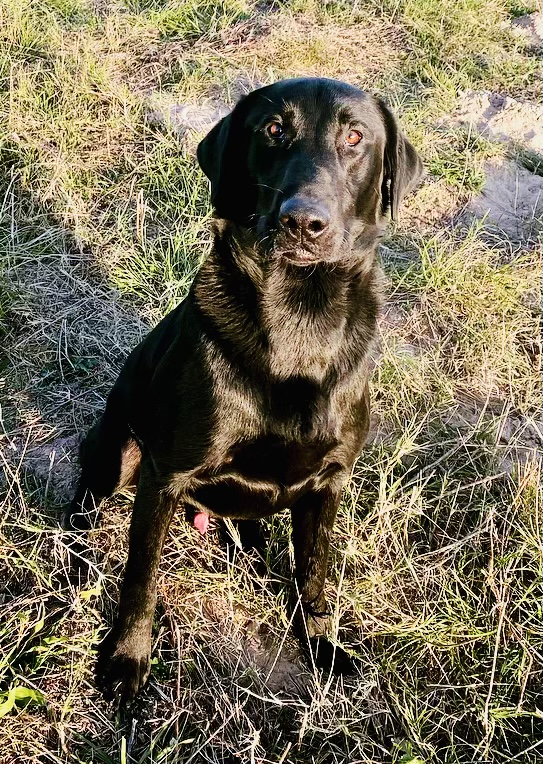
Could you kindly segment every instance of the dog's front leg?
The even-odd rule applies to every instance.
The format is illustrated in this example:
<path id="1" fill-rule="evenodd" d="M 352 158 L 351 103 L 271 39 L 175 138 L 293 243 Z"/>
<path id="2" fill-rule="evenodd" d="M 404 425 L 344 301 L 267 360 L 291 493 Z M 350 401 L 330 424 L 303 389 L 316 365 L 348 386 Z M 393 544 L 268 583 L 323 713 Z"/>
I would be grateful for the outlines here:
<path id="1" fill-rule="evenodd" d="M 156 582 L 159 563 L 164 543 L 177 501 L 175 497 L 166 492 L 154 473 L 152 465 L 148 459 L 142 462 L 141 474 L 133 510 L 130 530 L 129 551 L 120 598 L 118 616 L 112 630 L 100 646 L 97 670 L 98 681 L 107 697 L 120 695 L 121 703 L 130 702 L 144 685 L 149 675 L 153 618 L 156 602 Z"/>
<path id="2" fill-rule="evenodd" d="M 322 490 L 308 493 L 297 502 L 291 510 L 292 522 L 292 538 L 294 550 L 296 580 L 303 610 L 307 618 L 307 630 L 309 637 L 325 633 L 329 620 L 324 592 L 324 585 L 326 577 L 330 538 L 341 494 L 328 487 Z"/>
<path id="3" fill-rule="evenodd" d="M 292 536 L 294 551 L 296 579 L 301 603 L 294 622 L 299 637 L 312 653 L 316 666 L 328 670 L 333 669 L 335 673 L 350 673 L 353 669 L 353 664 L 347 653 L 338 647 L 334 647 L 324 636 L 330 631 L 331 615 L 328 610 L 324 591 L 331 534 L 341 496 L 341 488 L 329 486 L 318 491 L 310 492 L 300 499 L 292 508 Z"/>

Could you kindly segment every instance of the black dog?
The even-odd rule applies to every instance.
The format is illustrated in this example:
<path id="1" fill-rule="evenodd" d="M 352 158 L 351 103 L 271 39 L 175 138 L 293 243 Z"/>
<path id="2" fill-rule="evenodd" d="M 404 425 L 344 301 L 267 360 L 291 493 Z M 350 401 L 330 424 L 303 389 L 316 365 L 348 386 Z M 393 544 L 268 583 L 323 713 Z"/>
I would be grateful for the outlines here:
<path id="1" fill-rule="evenodd" d="M 82 473 L 77 493 L 64 519 L 64 527 L 84 529 L 93 505 L 128 483 L 138 481 L 130 532 L 130 546 L 116 624 L 102 646 L 97 673 L 106 689 L 119 689 L 124 700 L 132 699 L 148 678 L 157 571 L 166 534 L 175 509 L 180 503 L 203 533 L 210 515 L 251 521 L 290 508 L 297 582 L 304 616 L 296 621 L 301 638 L 312 640 L 327 662 L 325 580 L 330 536 L 342 490 L 366 437 L 369 419 L 369 359 L 379 307 L 379 273 L 374 254 L 384 231 L 386 212 L 396 215 L 400 201 L 421 175 L 421 162 L 384 104 L 352 86 L 327 79 L 299 79 L 276 83 L 247 95 L 198 145 L 198 161 L 209 179 L 216 216 L 214 248 L 197 275 L 185 300 L 131 353 L 111 393 L 102 420 L 90 430 L 80 450 Z"/>

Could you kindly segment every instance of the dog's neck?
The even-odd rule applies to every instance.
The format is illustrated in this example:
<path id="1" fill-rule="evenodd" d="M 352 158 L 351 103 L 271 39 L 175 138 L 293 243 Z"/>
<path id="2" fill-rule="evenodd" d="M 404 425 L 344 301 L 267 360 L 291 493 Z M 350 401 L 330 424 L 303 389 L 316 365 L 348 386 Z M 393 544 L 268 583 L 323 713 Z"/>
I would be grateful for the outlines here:
<path id="1" fill-rule="evenodd" d="M 214 248 L 195 279 L 194 294 L 199 308 L 227 345 L 241 347 L 246 363 L 251 363 L 251 356 L 267 358 L 266 374 L 278 380 L 299 376 L 323 382 L 349 347 L 353 365 L 366 354 L 372 339 L 378 310 L 376 282 L 379 277 L 375 259 L 376 241 L 372 238 L 372 246 L 347 253 L 344 258 L 334 263 L 319 263 L 312 266 L 298 267 L 282 258 L 259 251 L 255 234 L 248 229 L 242 229 L 220 221 L 216 226 Z"/>

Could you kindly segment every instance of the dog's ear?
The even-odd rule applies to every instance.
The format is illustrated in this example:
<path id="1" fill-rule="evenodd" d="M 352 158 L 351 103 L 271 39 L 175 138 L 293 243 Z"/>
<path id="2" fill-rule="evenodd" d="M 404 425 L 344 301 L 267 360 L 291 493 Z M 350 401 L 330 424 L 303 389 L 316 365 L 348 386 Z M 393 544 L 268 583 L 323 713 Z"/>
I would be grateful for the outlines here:
<path id="1" fill-rule="evenodd" d="M 393 114 L 383 102 L 379 100 L 377 102 L 384 121 L 386 133 L 386 142 L 384 154 L 384 170 L 381 191 L 383 214 L 389 209 L 393 220 L 397 220 L 400 204 L 405 195 L 413 189 L 422 176 L 423 170 L 423 165 L 414 147 L 402 133 Z"/>
<path id="2" fill-rule="evenodd" d="M 247 158 L 250 137 L 244 123 L 246 114 L 247 97 L 244 97 L 235 107 L 231 113 L 219 121 L 199 144 L 197 150 L 197 158 L 201 168 L 211 183 L 211 200 L 217 217 L 239 222 L 245 219 L 253 213 L 256 201 L 254 185 L 249 177 Z"/>

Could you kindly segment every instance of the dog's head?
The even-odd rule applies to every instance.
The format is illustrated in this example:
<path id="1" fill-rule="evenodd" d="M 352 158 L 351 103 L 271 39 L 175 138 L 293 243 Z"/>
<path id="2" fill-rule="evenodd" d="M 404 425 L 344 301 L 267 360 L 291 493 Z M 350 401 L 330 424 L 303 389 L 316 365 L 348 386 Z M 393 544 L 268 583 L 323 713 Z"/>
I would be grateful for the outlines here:
<path id="1" fill-rule="evenodd" d="M 383 103 L 356 88 L 341 82 L 325 79 L 294 79 L 279 82 L 252 92 L 238 103 L 232 112 L 215 126 L 198 146 L 198 161 L 211 182 L 212 201 L 218 217 L 255 229 L 264 249 L 301 266 L 321 261 L 334 262 L 341 258 L 353 241 L 367 233 L 375 239 L 382 227 L 388 211 L 395 219 L 402 198 L 415 184 L 421 175 L 422 165 L 412 145 L 401 132 L 393 115 Z"/>

